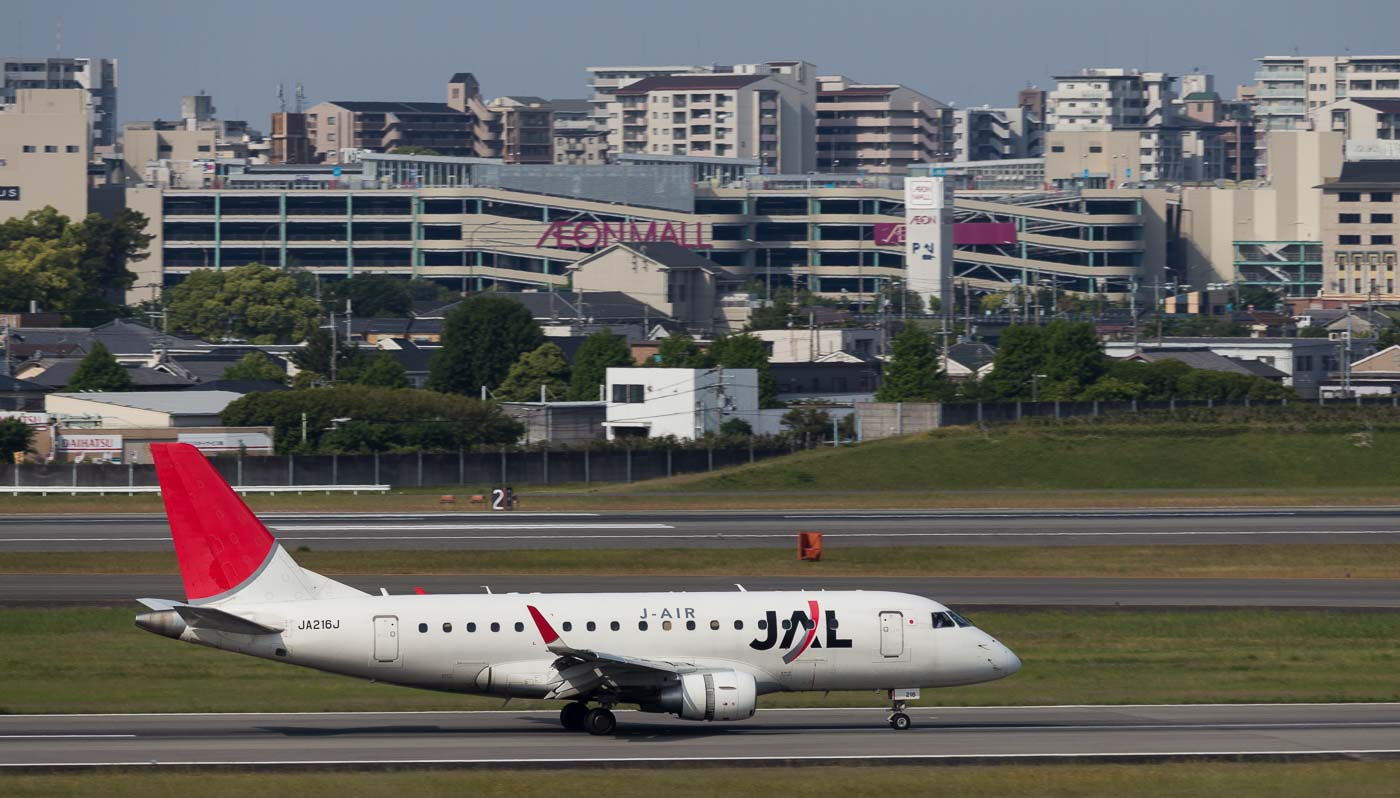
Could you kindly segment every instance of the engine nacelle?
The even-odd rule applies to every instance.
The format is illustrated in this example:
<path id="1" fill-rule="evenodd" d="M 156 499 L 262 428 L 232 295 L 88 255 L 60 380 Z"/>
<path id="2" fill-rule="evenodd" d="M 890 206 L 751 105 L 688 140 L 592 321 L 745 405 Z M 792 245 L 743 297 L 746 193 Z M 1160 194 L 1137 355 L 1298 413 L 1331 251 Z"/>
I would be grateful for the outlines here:
<path id="1" fill-rule="evenodd" d="M 662 690 L 656 704 L 643 707 L 644 710 L 669 712 L 685 719 L 711 721 L 727 721 L 747 719 L 754 715 L 756 708 L 756 683 L 752 674 L 735 671 L 719 671 L 721 672 L 685 674 L 678 681 Z"/>

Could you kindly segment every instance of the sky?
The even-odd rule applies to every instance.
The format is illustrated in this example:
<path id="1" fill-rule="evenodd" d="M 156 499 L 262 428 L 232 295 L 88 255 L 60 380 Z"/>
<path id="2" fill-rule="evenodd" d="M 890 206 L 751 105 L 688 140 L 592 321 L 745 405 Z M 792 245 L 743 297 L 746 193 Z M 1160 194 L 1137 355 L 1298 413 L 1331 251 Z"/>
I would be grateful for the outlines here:
<path id="1" fill-rule="evenodd" d="M 0 56 L 49 56 L 61 46 L 63 55 L 119 58 L 119 114 L 123 121 L 178 118 L 180 95 L 212 93 L 220 118 L 246 120 L 264 131 L 277 105 L 277 84 L 303 83 L 309 100 L 443 100 L 446 80 L 457 71 L 474 72 L 486 97 L 515 94 L 585 98 L 588 66 L 628 64 L 727 64 L 799 59 L 817 64 L 819 74 L 843 74 L 860 81 L 902 83 L 935 98 L 962 106 L 1015 104 L 1016 91 L 1031 84 L 1053 89 L 1052 76 L 1090 66 L 1122 66 L 1179 73 L 1214 72 L 1220 93 L 1231 98 L 1236 84 L 1251 81 L 1255 56 L 1400 53 L 1400 2 L 1391 0 L 1177 0 L 1170 2 L 1083 0 L 807 0 L 587 0 L 514 2 L 465 0 L 237 0 L 4 0 L 0 15 Z"/>

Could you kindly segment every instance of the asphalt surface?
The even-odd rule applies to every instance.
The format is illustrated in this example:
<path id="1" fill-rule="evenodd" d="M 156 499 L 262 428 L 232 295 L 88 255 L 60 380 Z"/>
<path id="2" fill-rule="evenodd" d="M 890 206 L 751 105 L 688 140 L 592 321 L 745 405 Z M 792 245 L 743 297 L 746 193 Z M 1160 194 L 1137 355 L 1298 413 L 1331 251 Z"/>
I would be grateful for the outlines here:
<path id="1" fill-rule="evenodd" d="M 114 715 L 0 716 L 0 766 L 209 764 L 252 765 L 415 763 L 495 763 L 580 764 L 675 761 L 717 762 L 764 761 L 934 760 L 967 758 L 1156 757 L 1192 755 L 1244 755 L 1299 756 L 1341 753 L 1400 756 L 1400 704 L 1341 704 L 1337 705 L 1221 705 L 962 708 L 918 708 L 910 710 L 914 728 L 900 733 L 887 728 L 884 709 L 763 710 L 745 722 L 707 724 L 636 712 L 618 712 L 618 734 L 605 738 L 561 730 L 555 712 Z"/>
<path id="2" fill-rule="evenodd" d="M 1373 508 L 1289 508 L 1156 510 L 770 511 L 684 511 L 613 513 L 267 514 L 262 518 L 288 547 L 307 546 L 317 549 L 423 549 L 791 547 L 797 531 L 822 531 L 837 545 L 1018 545 L 1239 544 L 1400 542 L 1400 507 Z M 171 549 L 165 518 L 159 514 L 131 515 L 0 516 L 0 552 L 35 551 L 150 551 Z"/>
<path id="3" fill-rule="evenodd" d="M 374 594 L 382 587 L 397 595 L 420 587 L 429 593 L 478 593 L 488 586 L 495 592 L 622 592 L 734 590 L 736 580 L 749 590 L 851 589 L 886 590 L 923 595 L 957 608 L 1030 607 L 1239 607 L 1400 609 L 1400 581 L 1327 579 L 1208 579 L 944 577 L 932 578 L 850 577 L 834 578 L 776 577 L 595 576 L 413 575 L 337 575 L 337 579 Z M 0 606 L 114 605 L 145 597 L 183 598 L 183 584 L 177 575 L 0 574 Z"/>

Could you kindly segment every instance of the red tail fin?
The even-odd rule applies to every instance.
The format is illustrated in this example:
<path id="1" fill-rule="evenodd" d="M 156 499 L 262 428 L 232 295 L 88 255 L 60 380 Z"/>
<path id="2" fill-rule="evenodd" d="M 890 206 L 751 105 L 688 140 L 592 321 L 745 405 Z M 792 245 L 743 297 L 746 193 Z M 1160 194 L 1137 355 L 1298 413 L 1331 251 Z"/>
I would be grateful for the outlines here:
<path id="1" fill-rule="evenodd" d="M 258 572 L 270 558 L 275 546 L 275 539 L 196 447 L 188 444 L 152 444 L 151 448 L 187 597 L 191 601 L 210 598 L 237 588 Z"/>

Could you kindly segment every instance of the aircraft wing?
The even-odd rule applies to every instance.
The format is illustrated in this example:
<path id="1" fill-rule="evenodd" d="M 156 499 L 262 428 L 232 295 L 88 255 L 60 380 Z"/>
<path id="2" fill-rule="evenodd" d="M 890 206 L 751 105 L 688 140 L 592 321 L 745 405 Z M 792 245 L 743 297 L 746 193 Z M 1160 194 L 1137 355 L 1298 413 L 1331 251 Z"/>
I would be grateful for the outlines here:
<path id="1" fill-rule="evenodd" d="M 561 660 L 556 666 L 562 679 L 553 686 L 549 698 L 571 698 L 585 696 L 600 687 L 625 687 L 639 676 L 647 675 L 646 682 L 655 685 L 657 675 L 662 677 L 694 671 L 695 667 L 688 663 L 632 657 L 568 646 L 536 607 L 526 605 L 548 650 L 560 656 Z"/>

